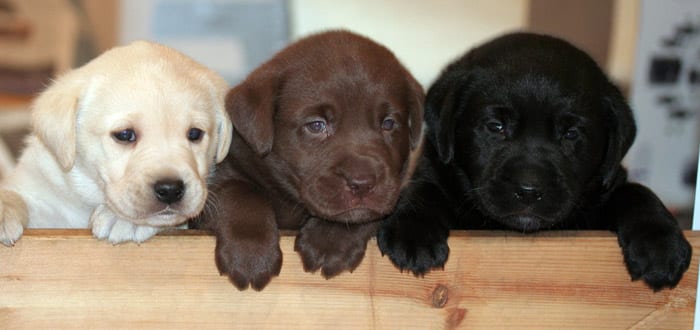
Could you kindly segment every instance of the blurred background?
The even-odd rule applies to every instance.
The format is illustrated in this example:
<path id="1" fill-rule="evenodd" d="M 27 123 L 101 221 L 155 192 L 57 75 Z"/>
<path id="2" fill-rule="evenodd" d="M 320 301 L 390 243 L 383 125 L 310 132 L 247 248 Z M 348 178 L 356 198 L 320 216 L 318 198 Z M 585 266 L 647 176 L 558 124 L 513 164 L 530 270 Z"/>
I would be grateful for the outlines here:
<path id="1" fill-rule="evenodd" d="M 367 36 L 389 47 L 427 89 L 446 64 L 474 46 L 505 32 L 523 30 L 552 34 L 566 39 L 588 52 L 624 92 L 632 105 L 638 125 L 637 139 L 625 161 L 632 179 L 651 186 L 688 227 L 694 199 L 698 151 L 698 113 L 700 106 L 700 0 L 382 0 L 326 1 L 314 0 L 0 0 L 0 177 L 11 170 L 29 123 L 27 110 L 32 98 L 45 87 L 52 77 L 85 63 L 107 49 L 139 39 L 153 40 L 176 48 L 222 74 L 233 85 L 242 80 L 249 72 L 287 44 L 308 34 L 329 29 L 346 28 Z"/>

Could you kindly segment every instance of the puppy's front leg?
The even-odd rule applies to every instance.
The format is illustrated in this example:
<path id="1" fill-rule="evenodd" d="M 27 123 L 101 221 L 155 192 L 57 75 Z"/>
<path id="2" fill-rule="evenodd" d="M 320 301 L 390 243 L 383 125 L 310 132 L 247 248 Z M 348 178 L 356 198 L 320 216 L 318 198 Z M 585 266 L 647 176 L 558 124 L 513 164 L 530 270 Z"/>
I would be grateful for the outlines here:
<path id="1" fill-rule="evenodd" d="M 350 224 L 333 222 L 316 218 L 310 218 L 300 231 L 295 240 L 295 249 L 301 256 L 305 271 L 313 272 L 319 269 L 324 277 L 329 278 L 339 274 L 345 270 L 352 271 L 359 265 L 364 256 L 368 239 L 375 235 L 379 221 L 359 224 Z"/>
<path id="2" fill-rule="evenodd" d="M 28 225 L 28 211 L 27 206 L 21 196 L 14 192 L 0 189 L 0 243 L 1 243 L 7 246 L 13 246 L 16 241 L 21 237 L 23 230 Z"/>
<path id="3" fill-rule="evenodd" d="M 90 218 L 90 223 L 92 232 L 95 237 L 102 240 L 105 239 L 114 244 L 130 241 L 140 243 L 150 238 L 159 232 L 161 228 L 137 225 L 127 220 L 121 218 L 105 205 L 101 204 L 95 208 Z"/>
<path id="4" fill-rule="evenodd" d="M 226 200 L 220 200 L 213 214 L 205 214 L 200 221 L 203 227 L 213 230 L 216 236 L 215 260 L 220 273 L 228 275 L 232 283 L 240 290 L 246 289 L 249 285 L 256 290 L 262 290 L 270 281 L 273 277 L 279 275 L 282 263 L 282 254 L 279 244 L 279 233 L 274 212 L 270 200 L 253 189 L 247 183 L 236 180 L 232 180 L 221 184 L 221 190 L 215 191 L 215 195 L 231 197 Z"/>
<path id="5" fill-rule="evenodd" d="M 383 255 L 387 255 L 392 262 L 400 269 L 410 271 L 417 275 L 422 275 L 434 268 L 442 268 L 447 260 L 449 252 L 447 241 L 449 233 L 449 220 L 452 215 L 448 213 L 449 206 L 445 205 L 447 198 L 439 187 L 428 181 L 417 181 L 403 191 L 396 208 L 393 213 L 383 220 L 377 234 L 378 245 Z"/>
<path id="6" fill-rule="evenodd" d="M 613 230 L 617 231 L 619 244 L 622 248 L 626 266 L 633 280 L 642 279 L 654 290 L 659 290 L 665 287 L 673 287 L 678 283 L 689 266 L 691 260 L 692 248 L 682 232 L 676 220 L 652 191 L 642 185 L 630 183 L 625 183 L 614 191 L 604 210 L 609 222 L 614 226 Z"/>

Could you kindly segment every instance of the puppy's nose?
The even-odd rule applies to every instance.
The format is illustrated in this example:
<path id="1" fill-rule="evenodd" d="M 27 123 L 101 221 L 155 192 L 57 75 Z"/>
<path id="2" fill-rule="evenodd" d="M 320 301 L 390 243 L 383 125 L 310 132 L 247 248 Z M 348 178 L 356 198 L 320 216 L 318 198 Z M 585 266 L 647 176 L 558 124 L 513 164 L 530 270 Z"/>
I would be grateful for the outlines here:
<path id="1" fill-rule="evenodd" d="M 167 204 L 172 204 L 181 200 L 184 194 L 185 188 L 184 184 L 182 180 L 164 180 L 154 183 L 154 192 L 157 199 L 161 202 Z"/>
<path id="2" fill-rule="evenodd" d="M 544 195 L 541 189 L 533 185 L 522 184 L 516 187 L 514 194 L 515 198 L 523 202 L 528 203 L 533 203 L 542 200 Z"/>
<path id="3" fill-rule="evenodd" d="M 368 175 L 363 175 L 361 176 L 346 177 L 346 183 L 350 190 L 353 195 L 357 197 L 361 197 L 366 195 L 373 189 L 375 184 L 375 180 L 374 176 Z"/>

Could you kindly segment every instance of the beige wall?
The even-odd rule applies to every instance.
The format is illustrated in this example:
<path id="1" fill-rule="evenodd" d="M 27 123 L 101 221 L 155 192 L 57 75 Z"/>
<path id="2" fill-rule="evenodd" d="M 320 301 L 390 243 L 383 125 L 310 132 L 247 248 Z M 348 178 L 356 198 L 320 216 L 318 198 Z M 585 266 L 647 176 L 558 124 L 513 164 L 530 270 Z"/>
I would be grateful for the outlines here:
<path id="1" fill-rule="evenodd" d="M 429 84 L 437 75 L 442 66 L 476 44 L 503 32 L 527 27 L 531 0 L 435 0 L 431 1 L 415 0 L 358 0 L 352 1 L 290 0 L 292 38 L 297 38 L 304 35 L 325 29 L 342 27 L 351 29 L 380 41 L 393 50 L 423 84 Z M 628 85 L 632 77 L 637 37 L 637 20 L 639 0 L 613 0 L 613 9 L 610 42 L 604 62 L 613 79 L 624 85 Z M 99 51 L 103 51 L 117 44 L 119 0 L 81 0 L 89 18 Z"/>
<path id="2" fill-rule="evenodd" d="M 117 34 L 119 14 L 118 11 L 119 0 L 81 0 L 81 3 L 86 12 L 90 25 L 91 32 L 95 38 L 96 45 L 100 52 L 104 51 L 116 45 L 117 41 Z"/>
<path id="3" fill-rule="evenodd" d="M 607 69 L 612 79 L 619 83 L 626 89 L 631 84 L 634 71 L 635 61 L 636 47 L 638 39 L 640 5 L 638 0 L 616 0 L 615 2 L 610 44 L 608 55 Z"/>
<path id="4" fill-rule="evenodd" d="M 427 85 L 431 83 L 445 64 L 454 59 L 474 45 L 506 31 L 523 28 L 526 20 L 528 0 L 434 0 L 430 1 L 416 0 L 356 0 L 352 1 L 292 0 L 290 7 L 292 13 L 291 30 L 294 38 L 325 29 L 338 28 L 348 28 L 381 42 L 394 51 L 396 55 L 409 69 L 422 84 Z"/>

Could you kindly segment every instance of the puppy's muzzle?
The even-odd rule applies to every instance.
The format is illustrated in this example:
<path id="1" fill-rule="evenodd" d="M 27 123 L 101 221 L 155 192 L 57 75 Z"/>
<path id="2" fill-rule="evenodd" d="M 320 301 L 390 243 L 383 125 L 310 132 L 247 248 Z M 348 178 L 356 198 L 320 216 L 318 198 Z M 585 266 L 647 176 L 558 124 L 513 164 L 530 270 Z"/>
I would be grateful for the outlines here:
<path id="1" fill-rule="evenodd" d="M 504 169 L 504 173 L 501 174 L 502 183 L 510 193 L 510 198 L 515 202 L 524 205 L 533 205 L 543 201 L 547 198 L 551 197 L 551 189 L 555 184 L 554 173 L 553 169 L 545 164 L 536 164 L 524 162 L 510 162 Z"/>
<path id="2" fill-rule="evenodd" d="M 356 174 L 352 174 L 342 175 L 345 181 L 348 188 L 353 196 L 358 197 L 363 197 L 370 193 L 373 189 L 376 183 L 376 176 L 371 174 L 365 173 L 360 173 Z"/>
<path id="3" fill-rule="evenodd" d="M 514 197 L 518 200 L 524 202 L 522 203 L 531 204 L 542 200 L 544 196 L 544 191 L 541 187 L 533 185 L 520 183 L 522 184 L 517 184 L 513 190 Z"/>
<path id="4" fill-rule="evenodd" d="M 183 198 L 185 191 L 185 186 L 183 180 L 163 180 L 156 182 L 153 186 L 154 193 L 157 200 L 163 203 L 168 205 L 173 204 L 179 202 Z"/>
<path id="5" fill-rule="evenodd" d="M 350 198 L 362 198 L 366 197 L 372 193 L 378 181 L 377 168 L 378 166 L 370 162 L 365 162 L 354 160 L 350 161 L 345 161 L 334 170 L 335 174 L 341 178 L 341 180 L 345 182 L 346 189 L 350 194 Z"/>

